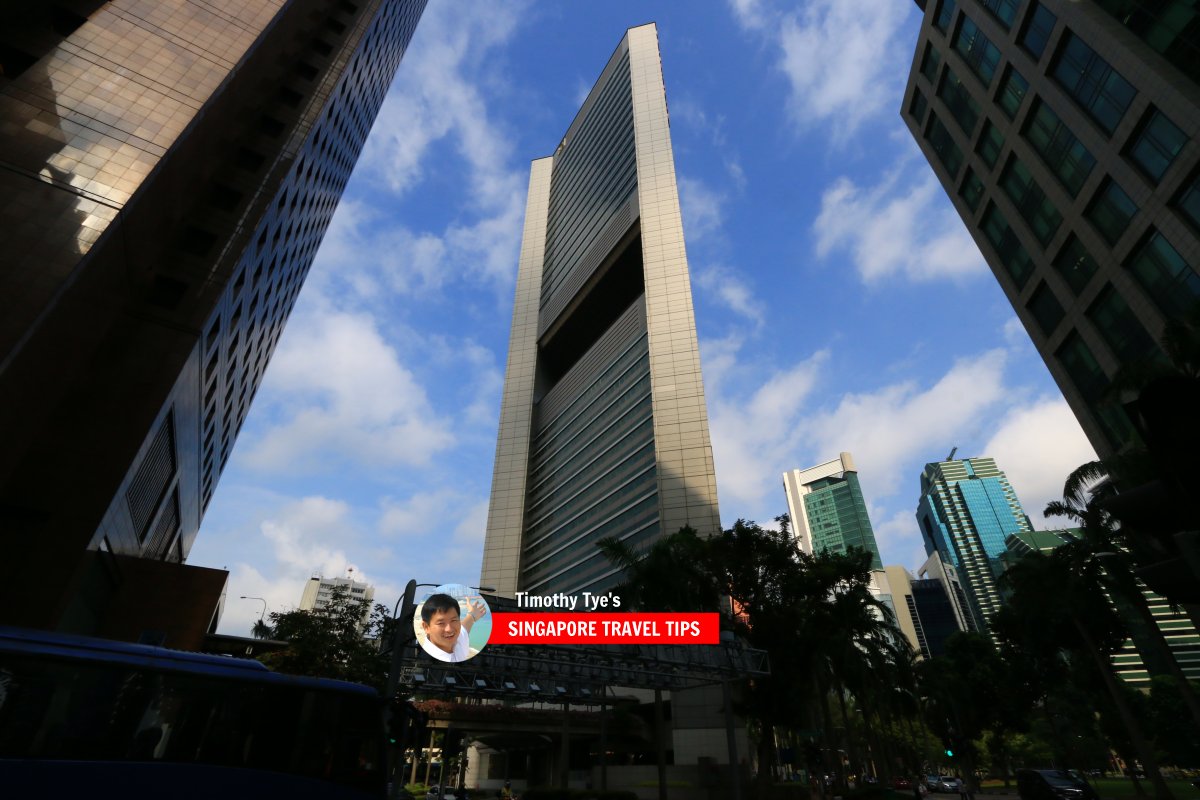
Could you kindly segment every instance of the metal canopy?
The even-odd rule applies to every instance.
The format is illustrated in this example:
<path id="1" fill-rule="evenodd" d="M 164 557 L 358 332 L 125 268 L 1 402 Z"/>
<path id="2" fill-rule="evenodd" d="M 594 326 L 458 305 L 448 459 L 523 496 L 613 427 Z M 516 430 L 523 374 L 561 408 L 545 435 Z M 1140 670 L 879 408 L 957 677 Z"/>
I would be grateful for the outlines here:
<path id="1" fill-rule="evenodd" d="M 767 653 L 735 642 L 714 645 L 499 645 L 488 648 L 466 662 L 450 663 L 434 660 L 414 644 L 404 647 L 399 660 L 399 684 L 419 694 L 588 705 L 612 704 L 614 688 L 680 690 L 769 674 Z"/>

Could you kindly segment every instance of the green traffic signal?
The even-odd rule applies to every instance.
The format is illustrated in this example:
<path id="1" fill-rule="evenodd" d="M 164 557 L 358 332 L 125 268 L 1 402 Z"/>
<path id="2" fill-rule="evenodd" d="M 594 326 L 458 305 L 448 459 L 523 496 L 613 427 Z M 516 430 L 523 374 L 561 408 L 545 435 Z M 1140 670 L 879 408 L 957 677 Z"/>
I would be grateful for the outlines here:
<path id="1" fill-rule="evenodd" d="M 946 749 L 945 752 L 946 756 L 950 757 L 954 757 L 954 752 L 950 749 Z"/>

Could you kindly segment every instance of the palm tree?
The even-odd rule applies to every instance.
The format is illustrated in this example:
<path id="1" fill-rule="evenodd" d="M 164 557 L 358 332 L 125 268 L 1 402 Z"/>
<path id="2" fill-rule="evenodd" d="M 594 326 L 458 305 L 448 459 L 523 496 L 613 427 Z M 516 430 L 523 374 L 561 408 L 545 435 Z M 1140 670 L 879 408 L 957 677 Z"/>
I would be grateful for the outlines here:
<path id="1" fill-rule="evenodd" d="M 1146 770 L 1159 800 L 1172 800 L 1173 796 L 1159 771 L 1156 754 L 1131 707 L 1111 664 L 1111 656 L 1126 636 L 1124 625 L 1104 595 L 1100 568 L 1085 542 L 1072 542 L 1059 547 L 1047 555 L 1029 553 L 1007 570 L 1001 579 L 1012 591 L 998 634 L 1003 637 L 1014 627 L 1039 630 L 1042 635 L 1021 643 L 1035 642 L 1051 651 L 1038 656 L 1042 661 L 1052 660 L 1061 652 L 1090 660 L 1096 669 L 1136 753 Z"/>
<path id="2" fill-rule="evenodd" d="M 1133 560 L 1128 549 L 1131 543 L 1136 546 L 1143 538 L 1122 536 L 1112 516 L 1103 506 L 1104 501 L 1115 493 L 1102 464 L 1094 462 L 1083 465 L 1070 475 L 1065 484 L 1063 500 L 1050 502 L 1044 512 L 1046 516 L 1066 517 L 1079 526 L 1080 536 L 1072 551 L 1080 558 L 1098 561 L 1103 568 L 1098 574 L 1103 587 L 1138 615 L 1146 641 L 1177 684 L 1182 698 L 1200 733 L 1200 702 L 1155 619 L 1143 589 L 1134 572 Z"/>
<path id="3" fill-rule="evenodd" d="M 614 591 L 631 607 L 642 611 L 679 612 L 718 609 L 722 592 L 708 565 L 710 548 L 693 527 L 685 526 L 678 531 L 656 541 L 646 550 L 639 552 L 626 542 L 613 538 L 602 539 L 597 545 L 610 562 L 623 572 L 623 580 Z"/>
<path id="4" fill-rule="evenodd" d="M 271 639 L 274 635 L 274 629 L 263 620 L 261 619 L 254 623 L 252 630 L 252 637 L 258 639 Z"/>

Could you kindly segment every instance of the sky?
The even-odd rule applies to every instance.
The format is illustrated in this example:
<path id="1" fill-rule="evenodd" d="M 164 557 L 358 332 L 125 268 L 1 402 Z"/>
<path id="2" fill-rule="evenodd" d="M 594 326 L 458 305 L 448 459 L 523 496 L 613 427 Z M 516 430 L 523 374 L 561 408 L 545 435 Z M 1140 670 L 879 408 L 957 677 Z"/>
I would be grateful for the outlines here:
<path id="1" fill-rule="evenodd" d="M 920 22 L 920 10 L 907 0 L 696 0 L 688 2 L 430 0 L 299 298 L 209 507 L 188 562 L 230 570 L 222 633 L 246 635 L 263 610 L 291 610 L 311 575 L 348 576 L 374 584 L 376 601 L 393 604 L 410 578 L 429 584 L 478 583 L 529 165 L 552 152 L 628 26 L 657 22 L 724 527 L 741 518 L 767 523 L 786 511 L 781 473 L 853 453 L 884 562 L 916 570 L 925 558 L 914 515 L 923 465 L 948 457 L 994 456 L 1037 527 L 1070 470 L 1096 457 L 1007 300 L 899 116 Z"/>

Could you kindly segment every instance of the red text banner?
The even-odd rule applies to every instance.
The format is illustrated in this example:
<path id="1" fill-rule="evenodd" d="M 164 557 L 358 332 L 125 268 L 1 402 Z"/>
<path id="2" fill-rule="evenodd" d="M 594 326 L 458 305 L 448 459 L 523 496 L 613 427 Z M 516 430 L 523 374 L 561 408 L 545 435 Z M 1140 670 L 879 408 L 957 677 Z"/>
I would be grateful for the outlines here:
<path id="1" fill-rule="evenodd" d="M 713 613 L 498 613 L 493 614 L 493 627 L 487 645 L 506 644 L 717 644 L 719 640 L 719 614 Z"/>

